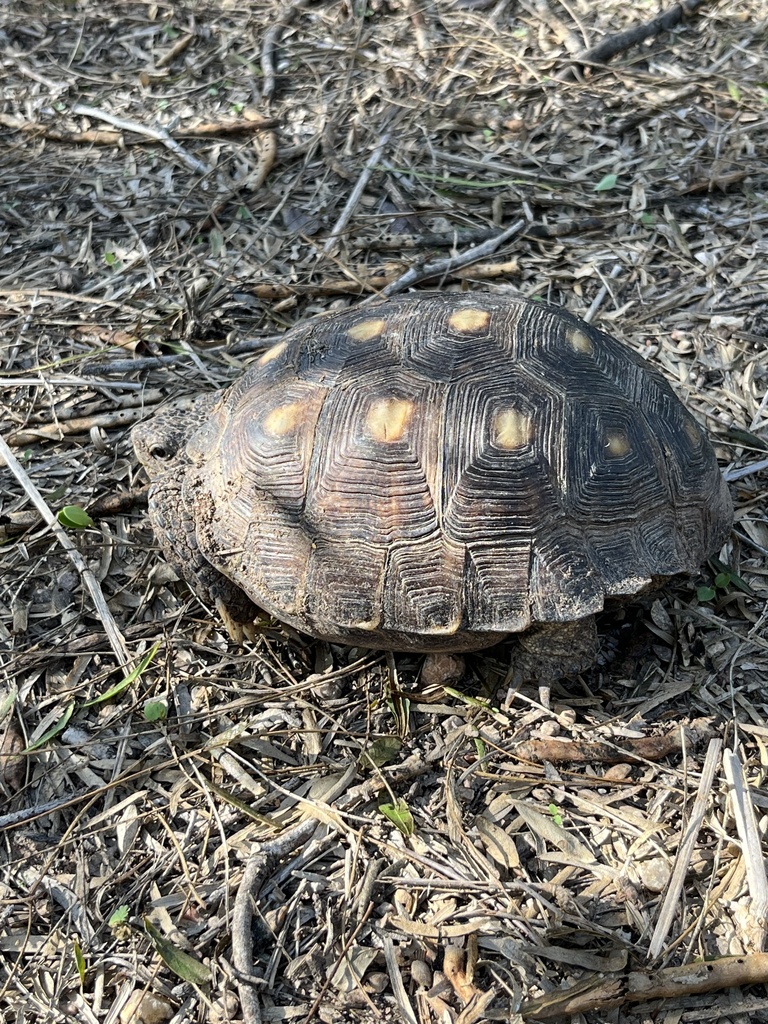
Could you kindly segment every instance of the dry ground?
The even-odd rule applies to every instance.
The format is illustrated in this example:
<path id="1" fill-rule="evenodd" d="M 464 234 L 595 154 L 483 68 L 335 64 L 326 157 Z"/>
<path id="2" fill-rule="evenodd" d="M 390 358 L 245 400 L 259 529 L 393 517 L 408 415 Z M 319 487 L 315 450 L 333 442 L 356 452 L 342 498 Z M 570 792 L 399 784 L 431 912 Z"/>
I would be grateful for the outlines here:
<path id="1" fill-rule="evenodd" d="M 248 855 L 314 804 L 312 836 L 260 875 L 253 974 L 264 1021 L 516 1020 L 522 1003 L 579 984 L 588 1021 L 768 1020 L 760 913 L 766 885 L 760 846 L 765 824 L 768 536 L 765 512 L 768 429 L 768 51 L 765 0 L 707 2 L 679 25 L 585 73 L 568 74 L 574 54 L 659 13 L 656 0 L 502 0 L 496 4 L 423 0 L 273 4 L 7 0 L 0 13 L 0 364 L 3 434 L 22 471 L 1 470 L 0 649 L 3 654 L 3 806 L 0 881 L 0 1003 L 4 1021 L 215 1020 L 242 1019 L 230 934 L 233 903 Z M 733 577 L 704 599 L 721 567 L 714 563 L 645 605 L 601 622 L 605 657 L 593 671 L 550 693 L 507 687 L 505 647 L 474 658 L 452 690 L 420 678 L 420 659 L 329 647 L 269 627 L 255 644 L 233 648 L 217 621 L 169 572 L 153 544 L 127 428 L 167 397 L 226 383 L 290 324 L 497 236 L 521 217 L 525 229 L 465 271 L 444 263 L 427 285 L 546 297 L 618 333 L 666 373 L 715 440 L 736 504 L 736 526 L 722 557 Z M 641 972 L 705 958 L 716 991 L 644 1005 L 622 1000 Z M 90 507 L 96 526 L 66 533 L 92 578 L 75 566 L 18 481 L 25 473 L 54 513 L 69 504 Z M 141 917 L 170 943 L 208 965 L 210 977 L 183 980 L 162 961 Z M 402 799 L 414 820 L 407 839 L 378 808 Z M 154 659 L 115 696 L 103 698 L 159 640 Z M 577 743 L 566 761 L 532 743 L 557 737 Z M 747 969 L 756 985 L 725 991 Z M 676 863 L 682 892 L 667 889 Z"/>

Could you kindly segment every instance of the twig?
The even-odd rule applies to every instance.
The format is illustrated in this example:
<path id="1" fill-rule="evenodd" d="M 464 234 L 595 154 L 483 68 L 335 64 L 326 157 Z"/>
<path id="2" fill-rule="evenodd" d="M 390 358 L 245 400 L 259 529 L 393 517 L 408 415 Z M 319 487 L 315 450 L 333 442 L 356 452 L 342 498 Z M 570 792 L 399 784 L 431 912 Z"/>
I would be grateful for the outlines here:
<path id="1" fill-rule="evenodd" d="M 172 47 L 155 62 L 155 69 L 161 69 L 172 63 L 173 60 L 187 49 L 189 45 L 195 37 L 195 33 L 187 33 L 176 40 Z"/>
<path id="2" fill-rule="evenodd" d="M 648 959 L 654 959 L 660 954 L 663 944 L 679 905 L 679 899 L 686 873 L 702 821 L 708 805 L 711 789 L 718 763 L 722 742 L 721 738 L 712 738 L 709 743 L 695 801 L 685 833 L 681 836 L 674 868 L 650 944 L 648 954 Z"/>
<path id="3" fill-rule="evenodd" d="M 71 109 L 74 114 L 101 120 L 124 131 L 130 131 L 159 142 L 171 151 L 183 163 L 191 170 L 205 176 L 211 172 L 211 168 L 205 163 L 190 154 L 163 129 L 149 127 L 138 122 L 117 117 L 101 109 L 81 104 L 75 104 Z"/>
<path id="4" fill-rule="evenodd" d="M 444 232 L 409 234 L 384 234 L 379 237 L 355 237 L 350 240 L 361 248 L 367 248 L 379 251 L 389 249 L 400 251 L 405 249 L 432 248 L 477 244 L 496 237 L 498 229 L 494 227 L 485 227 L 472 230 L 458 230 L 454 232 Z M 606 219 L 599 217 L 587 217 L 547 225 L 538 223 L 528 223 L 521 236 L 525 238 L 554 239 L 575 234 L 581 234 L 606 228 Z"/>
<path id="5" fill-rule="evenodd" d="M 279 123 L 279 119 L 275 117 L 268 117 L 261 115 L 254 111 L 245 111 L 243 118 L 213 122 L 203 122 L 187 128 L 177 127 L 175 134 L 184 137 L 202 138 L 222 134 L 242 134 L 250 132 L 257 132 L 276 127 Z"/>
<path id="6" fill-rule="evenodd" d="M 760 461 L 752 463 L 746 466 L 725 471 L 723 475 L 728 482 L 734 482 L 753 474 L 762 472 L 768 469 L 768 458 Z"/>
<path id="7" fill-rule="evenodd" d="M 603 64 L 634 46 L 664 31 L 669 31 L 707 2 L 707 0 L 684 0 L 656 17 L 631 29 L 608 36 L 595 46 L 574 57 L 573 65 Z"/>
<path id="8" fill-rule="evenodd" d="M 94 427 L 109 428 L 123 428 L 133 424 L 144 416 L 144 407 L 118 409 L 110 412 L 40 424 L 39 426 L 29 425 L 24 429 L 8 434 L 8 443 L 16 447 L 30 444 L 41 438 L 59 440 L 71 435 L 87 433 Z"/>
<path id="9" fill-rule="evenodd" d="M 72 131 L 52 126 L 43 122 L 25 121 L 13 115 L 0 113 L 0 125 L 27 134 L 38 136 L 52 141 L 73 144 L 84 144 L 117 146 L 129 143 L 122 131 L 91 129 L 83 131 Z M 181 137 L 192 138 L 207 138 L 211 136 L 256 133 L 275 126 L 279 123 L 277 118 L 271 118 L 253 113 L 242 118 L 213 122 L 205 122 L 185 128 L 179 127 L 173 134 Z"/>
<path id="10" fill-rule="evenodd" d="M 105 516 L 113 516 L 131 511 L 137 507 L 146 507 L 148 503 L 149 484 L 123 492 L 107 494 L 87 506 L 86 511 L 94 518 Z M 43 520 L 35 508 L 22 511 L 4 513 L 4 521 L 0 526 L 0 544 L 5 543 L 8 539 L 38 528 Z"/>
<path id="11" fill-rule="evenodd" d="M 277 138 L 274 132 L 270 131 L 260 134 L 251 142 L 257 154 L 257 167 L 254 173 L 248 177 L 245 183 L 250 190 L 254 191 L 260 188 L 265 182 L 276 160 L 277 154 Z"/>
<path id="12" fill-rule="evenodd" d="M 192 358 L 192 354 L 188 351 L 172 354 L 159 356 L 139 357 L 132 359 L 116 359 L 110 361 L 107 354 L 87 358 L 82 365 L 83 372 L 98 372 L 108 374 L 116 373 L 124 374 L 139 370 L 152 369 L 174 364 Z M 135 387 L 143 387 L 143 384 L 136 384 Z M 107 386 L 113 386 L 109 381 Z"/>
<path id="13" fill-rule="evenodd" d="M 369 157 L 339 217 L 333 227 L 323 247 L 323 252 L 327 253 L 334 248 L 339 236 L 344 230 L 359 202 L 363 192 L 381 159 L 384 150 L 389 140 L 390 132 L 385 132 L 381 137 L 377 145 Z"/>
<path id="14" fill-rule="evenodd" d="M 235 899 L 231 927 L 233 963 L 239 975 L 244 979 L 253 978 L 253 944 L 252 923 L 253 909 L 262 888 L 276 862 L 297 849 L 308 840 L 318 825 L 318 818 L 329 820 L 320 810 L 347 789 L 349 782 L 356 769 L 352 763 L 343 776 L 335 781 L 324 795 L 322 803 L 317 810 L 317 817 L 311 817 L 273 839 L 256 845 L 249 857 Z M 244 1024 L 261 1024 L 262 1017 L 254 985 L 245 980 L 237 982 Z M 307 814 L 312 815 L 314 806 L 311 800 L 304 798 L 301 802 Z"/>
<path id="15" fill-rule="evenodd" d="M 755 953 L 747 955 L 723 957 L 718 959 L 662 969 L 655 972 L 635 972 L 615 977 L 597 976 L 593 982 L 581 981 L 569 989 L 550 993 L 522 1004 L 521 1014 L 525 1019 L 544 1020 L 594 1011 L 606 1011 L 628 1002 L 677 999 L 702 993 L 765 983 L 768 979 L 768 954 Z"/>
<path id="16" fill-rule="evenodd" d="M 99 583 L 80 553 L 49 508 L 42 496 L 14 455 L 3 437 L 0 434 L 0 456 L 13 474 L 54 534 L 76 568 L 89 592 L 96 611 L 102 623 L 111 647 L 121 667 L 126 667 L 130 661 L 123 637 L 106 602 Z"/>
<path id="17" fill-rule="evenodd" d="M 387 294 L 386 288 L 402 279 L 401 269 L 403 265 L 399 265 L 397 275 L 393 273 L 347 280 L 333 280 L 307 285 L 285 285 L 279 284 L 255 285 L 250 288 L 250 293 L 258 298 L 266 300 L 278 300 L 298 295 L 327 296 L 352 294 L 381 293 Z M 440 264 L 440 271 L 419 278 L 423 283 L 432 277 L 441 279 L 452 278 L 463 280 L 483 280 L 511 275 L 515 276 L 519 274 L 519 262 L 513 259 L 501 263 L 479 264 L 467 268 L 457 267 L 454 271 L 446 270 Z M 234 353 L 251 350 L 251 348 L 243 349 L 240 343 L 225 350 L 230 353 Z"/>
<path id="18" fill-rule="evenodd" d="M 395 294 L 420 281 L 453 273 L 458 269 L 485 257 L 494 252 L 498 247 L 523 230 L 526 222 L 521 218 L 494 238 L 453 257 L 433 263 L 414 267 L 383 289 L 382 295 L 387 296 Z"/>
<path id="19" fill-rule="evenodd" d="M 418 1024 L 414 1011 L 409 999 L 404 985 L 393 942 L 389 934 L 383 933 L 381 937 L 388 974 L 395 1002 L 402 1020 L 407 1024 Z"/>
<path id="20" fill-rule="evenodd" d="M 272 840 L 260 844 L 250 855 L 235 899 L 232 920 L 232 945 L 234 966 L 242 976 L 249 977 L 253 974 L 253 954 L 252 909 L 265 882 L 276 861 L 293 852 L 306 842 L 316 829 L 318 822 L 310 818 Z M 244 1024 L 261 1024 L 262 1019 L 259 1002 L 253 985 L 240 980 L 238 988 Z"/>
<path id="21" fill-rule="evenodd" d="M 680 751 L 683 740 L 692 745 L 712 737 L 709 719 L 704 718 L 695 720 L 685 727 L 677 726 L 664 735 L 632 738 L 620 738 L 620 742 L 571 740 L 554 737 L 523 741 L 514 748 L 515 755 L 522 760 L 582 763 L 622 763 L 636 760 L 657 761 Z"/>
<path id="22" fill-rule="evenodd" d="M 591 323 L 603 302 L 609 290 L 607 282 L 604 282 L 595 297 L 589 308 L 584 315 L 583 318 L 587 323 Z M 617 278 L 623 270 L 622 264 L 618 263 L 613 266 L 609 276 L 610 281 Z"/>
<path id="23" fill-rule="evenodd" d="M 762 952 L 768 928 L 768 882 L 751 792 L 746 782 L 740 760 L 735 752 L 727 749 L 724 753 L 723 765 L 731 799 L 730 807 L 734 817 L 741 845 L 750 902 L 750 934 L 747 939 L 757 952 Z"/>
<path id="24" fill-rule="evenodd" d="M 264 101 L 269 102 L 274 94 L 276 78 L 274 64 L 274 53 L 281 35 L 292 19 L 307 0 L 295 0 L 295 2 L 287 5 L 277 16 L 273 25 L 265 32 L 262 40 L 261 57 L 260 62 L 263 78 L 261 94 Z"/>
<path id="25" fill-rule="evenodd" d="M 31 121 L 24 121 L 14 115 L 0 114 L 0 125 L 23 133 L 41 137 L 57 142 L 76 144 L 118 145 L 123 141 L 123 135 L 119 131 L 100 130 L 72 131 L 53 127 L 43 123 Z"/>

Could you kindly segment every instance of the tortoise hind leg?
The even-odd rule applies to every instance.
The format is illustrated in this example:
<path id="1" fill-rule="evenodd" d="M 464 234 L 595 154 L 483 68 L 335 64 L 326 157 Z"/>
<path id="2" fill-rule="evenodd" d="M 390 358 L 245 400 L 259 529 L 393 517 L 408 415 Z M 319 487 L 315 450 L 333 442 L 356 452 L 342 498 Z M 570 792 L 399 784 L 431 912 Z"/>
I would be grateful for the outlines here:
<path id="1" fill-rule="evenodd" d="M 520 636 L 512 656 L 512 678 L 514 682 L 536 681 L 547 683 L 565 677 L 575 676 L 593 665 L 597 656 L 599 645 L 594 615 L 575 621 L 536 625 Z"/>

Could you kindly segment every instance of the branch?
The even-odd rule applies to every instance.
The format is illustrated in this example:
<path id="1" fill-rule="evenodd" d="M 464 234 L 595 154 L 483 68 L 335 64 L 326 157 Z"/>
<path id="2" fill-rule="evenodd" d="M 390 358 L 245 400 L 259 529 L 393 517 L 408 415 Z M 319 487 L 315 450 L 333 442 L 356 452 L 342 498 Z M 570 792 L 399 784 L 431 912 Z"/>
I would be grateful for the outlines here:
<path id="1" fill-rule="evenodd" d="M 595 46 L 572 59 L 574 65 L 604 64 L 619 54 L 664 31 L 668 31 L 675 27 L 687 17 L 695 13 L 708 0 L 684 0 L 648 22 L 638 25 L 631 29 L 608 36 Z"/>

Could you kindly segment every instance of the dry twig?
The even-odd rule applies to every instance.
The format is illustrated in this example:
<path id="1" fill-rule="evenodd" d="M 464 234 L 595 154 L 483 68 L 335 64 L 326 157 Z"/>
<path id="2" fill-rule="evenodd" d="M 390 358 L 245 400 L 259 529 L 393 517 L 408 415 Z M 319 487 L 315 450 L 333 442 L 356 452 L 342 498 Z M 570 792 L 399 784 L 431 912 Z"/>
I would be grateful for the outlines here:
<path id="1" fill-rule="evenodd" d="M 611 35 L 603 39 L 598 45 L 574 57 L 574 65 L 605 64 L 614 57 L 662 32 L 671 30 L 709 1 L 707 0 L 684 0 L 649 21 L 622 32 Z"/>
<path id="2" fill-rule="evenodd" d="M 652 960 L 660 955 L 664 941 L 674 918 L 678 911 L 680 895 L 699 830 L 710 799 L 711 788 L 718 765 L 722 742 L 719 738 L 712 738 L 709 743 L 693 808 L 684 833 L 680 838 L 674 868 L 649 946 L 648 957 Z"/>
<path id="3" fill-rule="evenodd" d="M 98 581 L 78 550 L 52 513 L 39 491 L 20 464 L 8 446 L 4 438 L 0 435 L 0 456 L 38 510 L 80 575 L 92 599 L 95 610 L 101 621 L 111 647 L 120 666 L 126 667 L 130 660 L 123 637 L 107 604 Z"/>

